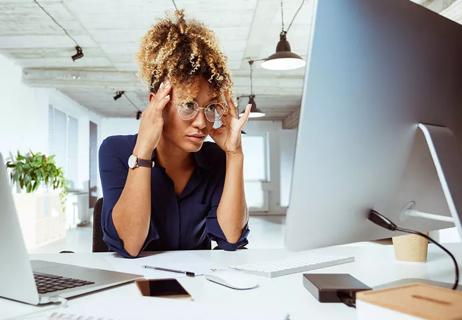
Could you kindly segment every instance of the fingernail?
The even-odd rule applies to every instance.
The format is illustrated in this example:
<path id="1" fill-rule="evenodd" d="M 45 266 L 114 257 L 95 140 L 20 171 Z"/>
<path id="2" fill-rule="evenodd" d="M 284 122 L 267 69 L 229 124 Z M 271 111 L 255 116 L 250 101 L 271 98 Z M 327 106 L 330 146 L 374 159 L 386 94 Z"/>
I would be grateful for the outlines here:
<path id="1" fill-rule="evenodd" d="M 165 97 L 166 100 L 170 99 L 170 95 L 168 95 L 166 96 Z"/>
<path id="2" fill-rule="evenodd" d="M 164 87 L 164 83 L 163 81 L 160 85 L 160 89 L 162 89 Z"/>

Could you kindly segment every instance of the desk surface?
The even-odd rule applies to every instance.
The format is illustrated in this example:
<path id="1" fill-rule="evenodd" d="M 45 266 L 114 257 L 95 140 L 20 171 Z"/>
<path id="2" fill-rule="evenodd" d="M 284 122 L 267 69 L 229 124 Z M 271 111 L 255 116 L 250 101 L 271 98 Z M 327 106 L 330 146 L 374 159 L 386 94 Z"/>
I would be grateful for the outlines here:
<path id="1" fill-rule="evenodd" d="M 292 319 L 356 319 L 355 310 L 340 304 L 321 304 L 303 287 L 301 273 L 270 279 L 259 276 L 260 288 L 247 291 L 236 291 L 211 283 L 202 277 L 190 278 L 185 277 L 178 279 L 191 294 L 195 301 L 203 303 L 222 304 L 264 309 L 271 306 L 287 311 Z M 364 283 L 372 287 L 406 278 L 423 278 L 437 281 L 452 282 L 454 278 L 453 264 L 449 257 L 434 245 L 429 245 L 428 263 L 411 263 L 399 262 L 395 260 L 392 246 L 373 243 L 358 243 L 354 244 L 317 249 L 309 252 L 321 252 L 336 255 L 355 255 L 356 261 L 352 263 L 321 269 L 313 272 L 332 273 L 350 273 Z M 200 251 L 179 251 L 174 254 L 191 258 L 191 254 L 215 264 L 224 266 L 261 261 L 267 259 L 276 259 L 295 254 L 283 249 L 265 250 L 249 250 L 230 252 L 214 250 Z M 120 259 L 111 253 L 76 253 L 74 254 L 42 254 L 32 255 L 30 259 L 37 259 L 50 261 L 111 270 L 116 270 L 115 266 Z M 106 301 L 122 302 L 126 296 L 140 295 L 134 283 L 71 299 L 69 303 L 84 308 L 86 303 L 97 300 Z M 0 319 L 17 316 L 38 310 L 36 307 L 0 298 Z M 455 243 L 447 245 L 462 265 L 462 243 Z M 136 259 L 128 261 L 136 263 Z M 161 263 L 162 254 L 159 257 Z"/>

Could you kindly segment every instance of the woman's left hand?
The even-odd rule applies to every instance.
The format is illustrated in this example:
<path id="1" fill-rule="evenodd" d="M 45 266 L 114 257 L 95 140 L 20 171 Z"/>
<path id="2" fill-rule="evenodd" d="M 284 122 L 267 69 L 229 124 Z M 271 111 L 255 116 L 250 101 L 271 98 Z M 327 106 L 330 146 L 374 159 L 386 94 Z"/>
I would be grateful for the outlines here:
<path id="1" fill-rule="evenodd" d="M 217 129 L 212 128 L 210 135 L 215 142 L 225 153 L 229 154 L 238 153 L 242 153 L 241 138 L 241 131 L 247 122 L 249 117 L 251 106 L 250 104 L 247 105 L 244 114 L 239 118 L 237 114 L 237 109 L 229 93 L 228 92 L 225 96 L 228 107 L 228 111 L 221 117 L 222 126 Z"/>

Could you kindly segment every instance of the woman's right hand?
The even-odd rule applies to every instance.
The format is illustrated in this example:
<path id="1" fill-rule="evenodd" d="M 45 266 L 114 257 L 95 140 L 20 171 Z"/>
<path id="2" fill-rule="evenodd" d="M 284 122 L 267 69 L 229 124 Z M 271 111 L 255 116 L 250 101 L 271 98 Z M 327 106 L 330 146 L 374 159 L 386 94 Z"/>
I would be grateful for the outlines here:
<path id="1" fill-rule="evenodd" d="M 139 128 L 137 140 L 133 153 L 138 157 L 145 159 L 151 159 L 152 153 L 157 146 L 161 136 L 164 122 L 163 119 L 163 110 L 171 98 L 170 94 L 171 88 L 171 83 L 167 80 L 161 84 L 156 94 L 151 93 L 149 104 L 145 111 L 143 111 Z"/>

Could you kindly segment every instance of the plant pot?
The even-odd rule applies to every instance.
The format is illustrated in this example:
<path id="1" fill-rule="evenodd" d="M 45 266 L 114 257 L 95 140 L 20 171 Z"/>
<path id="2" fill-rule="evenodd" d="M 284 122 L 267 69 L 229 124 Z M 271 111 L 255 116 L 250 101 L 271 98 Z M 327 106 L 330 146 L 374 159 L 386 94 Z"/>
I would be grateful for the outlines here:
<path id="1" fill-rule="evenodd" d="M 415 262 L 427 262 L 428 240 L 418 235 L 411 234 L 409 235 L 405 235 L 392 237 L 393 244 L 395 253 L 395 257 L 398 261 Z"/>

